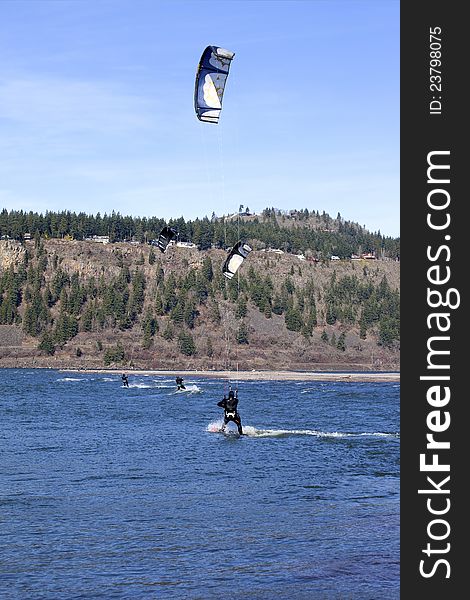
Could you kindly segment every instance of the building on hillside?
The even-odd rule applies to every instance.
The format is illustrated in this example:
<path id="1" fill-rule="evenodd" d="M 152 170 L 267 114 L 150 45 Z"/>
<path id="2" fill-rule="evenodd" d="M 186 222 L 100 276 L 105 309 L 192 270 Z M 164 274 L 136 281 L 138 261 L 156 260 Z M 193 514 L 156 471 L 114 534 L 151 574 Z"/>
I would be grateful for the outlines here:
<path id="1" fill-rule="evenodd" d="M 97 243 L 107 244 L 110 242 L 109 237 L 110 236 L 102 236 L 95 235 L 85 238 L 86 241 L 91 241 Z"/>

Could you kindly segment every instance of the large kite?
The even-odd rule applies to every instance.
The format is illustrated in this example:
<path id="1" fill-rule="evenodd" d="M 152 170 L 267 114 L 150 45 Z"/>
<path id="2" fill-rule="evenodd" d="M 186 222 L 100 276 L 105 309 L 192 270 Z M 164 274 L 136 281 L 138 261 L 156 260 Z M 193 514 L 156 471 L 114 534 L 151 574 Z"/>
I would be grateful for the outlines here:
<path id="1" fill-rule="evenodd" d="M 222 100 L 231 62 L 234 56 L 234 52 L 215 46 L 208 46 L 204 51 L 200 60 L 196 74 L 195 91 L 194 97 L 196 114 L 199 120 L 212 123 L 218 123 L 222 107 Z"/>

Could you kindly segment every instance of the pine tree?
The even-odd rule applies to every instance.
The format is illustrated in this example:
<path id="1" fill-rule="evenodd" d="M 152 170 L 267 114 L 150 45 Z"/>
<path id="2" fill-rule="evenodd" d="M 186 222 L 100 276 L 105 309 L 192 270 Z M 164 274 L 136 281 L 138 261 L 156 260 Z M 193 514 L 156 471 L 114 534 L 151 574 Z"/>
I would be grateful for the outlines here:
<path id="1" fill-rule="evenodd" d="M 142 310 L 145 297 L 146 279 L 144 274 L 140 270 L 136 270 L 132 278 L 132 293 L 130 297 L 129 305 L 128 310 L 130 314 L 140 314 Z"/>
<path id="2" fill-rule="evenodd" d="M 311 312 L 307 319 L 302 328 L 302 334 L 307 338 L 311 337 L 313 334 L 314 327 L 316 324 L 316 317 L 317 316 L 312 313 Z"/>
<path id="3" fill-rule="evenodd" d="M 106 316 L 102 306 L 98 306 L 96 309 L 96 314 L 95 318 L 97 326 L 101 329 L 104 329 L 106 321 Z"/>
<path id="4" fill-rule="evenodd" d="M 126 330 L 132 329 L 134 323 L 134 319 L 135 313 L 132 315 L 128 313 L 126 313 L 120 317 L 118 322 L 119 324 L 119 329 L 123 331 Z"/>
<path id="5" fill-rule="evenodd" d="M 279 315 L 283 314 L 287 309 L 287 305 L 288 305 L 286 296 L 281 294 L 282 295 L 276 295 L 273 300 L 272 308 L 272 312 Z"/>
<path id="6" fill-rule="evenodd" d="M 295 290 L 295 286 L 293 282 L 290 277 L 287 277 L 287 278 L 284 283 L 284 286 L 288 294 L 291 295 L 293 294 Z"/>
<path id="7" fill-rule="evenodd" d="M 41 339 L 40 344 L 39 342 L 38 349 L 43 352 L 44 352 L 48 355 L 53 355 L 55 352 L 55 348 L 51 335 L 47 332 L 45 332 Z"/>
<path id="8" fill-rule="evenodd" d="M 94 308 L 93 304 L 89 304 L 85 309 L 82 315 L 80 322 L 82 331 L 90 332 L 92 331 L 94 314 Z"/>
<path id="9" fill-rule="evenodd" d="M 336 345 L 337 349 L 344 352 L 346 349 L 346 343 L 345 345 L 346 336 L 344 332 L 342 332 L 339 337 Z"/>
<path id="10" fill-rule="evenodd" d="M 383 346 L 388 347 L 392 347 L 395 341 L 399 341 L 399 321 L 392 317 L 388 317 L 382 319 L 379 326 L 379 339 L 378 343 Z"/>
<path id="11" fill-rule="evenodd" d="M 162 301 L 163 301 L 163 309 L 165 314 L 167 314 L 177 305 L 178 299 L 175 291 L 176 287 L 176 281 L 173 275 L 171 274 L 166 283 Z"/>
<path id="12" fill-rule="evenodd" d="M 248 332 L 248 328 L 244 322 L 242 322 L 238 330 L 236 338 L 238 344 L 249 344 Z"/>
<path id="13" fill-rule="evenodd" d="M 228 288 L 228 297 L 232 303 L 233 303 L 237 302 L 239 294 L 239 290 L 238 288 L 237 281 L 233 279 L 229 281 Z"/>
<path id="14" fill-rule="evenodd" d="M 174 331 L 170 323 L 168 323 L 162 334 L 162 335 L 165 340 L 170 341 L 173 339 L 174 335 Z"/>
<path id="15" fill-rule="evenodd" d="M 181 302 L 178 302 L 175 307 L 171 310 L 170 317 L 171 320 L 177 325 L 182 325 L 184 321 L 184 311 L 183 306 Z"/>
<path id="16" fill-rule="evenodd" d="M 300 331 L 303 325 L 302 318 L 300 311 L 295 307 L 291 307 L 287 309 L 285 316 L 285 321 L 287 329 L 294 331 Z"/>
<path id="17" fill-rule="evenodd" d="M 158 324 L 156 320 L 153 316 L 152 312 L 150 308 L 148 308 L 142 323 L 142 329 L 144 333 L 144 336 L 153 337 L 158 330 Z"/>
<path id="18" fill-rule="evenodd" d="M 163 316 L 165 313 L 163 306 L 163 302 L 161 296 L 157 295 L 155 299 L 155 311 L 156 315 L 161 316 Z"/>
<path id="19" fill-rule="evenodd" d="M 213 269 L 212 262 L 209 256 L 206 256 L 203 261 L 201 272 L 203 276 L 207 281 L 211 282 L 213 279 Z"/>
<path id="20" fill-rule="evenodd" d="M 125 353 L 123 348 L 120 343 L 115 346 L 111 347 L 106 350 L 104 356 L 103 360 L 105 365 L 108 366 L 113 363 L 123 362 L 125 358 Z"/>
<path id="21" fill-rule="evenodd" d="M 196 308 L 196 305 L 194 301 L 190 301 L 186 303 L 184 310 L 184 322 L 190 329 L 194 329 L 196 319 L 199 313 Z"/>
<path id="22" fill-rule="evenodd" d="M 78 332 L 78 324 L 75 318 L 71 316 L 68 316 L 65 312 L 61 312 L 55 324 L 53 335 L 53 339 L 56 344 L 62 347 L 66 344 L 66 342 L 76 336 Z"/>
<path id="23" fill-rule="evenodd" d="M 329 302 L 327 305 L 326 310 L 326 323 L 330 325 L 332 325 L 336 323 L 338 317 L 337 308 L 333 303 Z"/>
<path id="24" fill-rule="evenodd" d="M 200 275 L 197 278 L 195 287 L 195 291 L 199 304 L 204 304 L 206 300 L 209 295 L 209 286 L 210 288 L 209 280 L 204 277 Z"/>
<path id="25" fill-rule="evenodd" d="M 48 308 L 52 307 L 54 303 L 52 293 L 50 289 L 49 285 L 47 285 L 43 295 L 43 299 L 45 304 Z"/>
<path id="26" fill-rule="evenodd" d="M 80 286 L 78 278 L 78 274 L 74 273 L 71 279 L 70 292 L 68 300 L 68 310 L 72 315 L 77 316 L 85 299 L 85 293 Z"/>
<path id="27" fill-rule="evenodd" d="M 244 297 L 240 295 L 237 305 L 235 316 L 239 319 L 246 317 L 247 313 L 247 303 Z"/>
<path id="28" fill-rule="evenodd" d="M 196 354 L 196 349 L 194 341 L 192 337 L 188 332 L 182 331 L 178 337 L 178 347 L 181 353 L 185 355 L 190 356 Z"/>
<path id="29" fill-rule="evenodd" d="M 359 334 L 360 338 L 361 339 L 365 340 L 367 337 L 367 326 L 365 321 L 361 316 L 360 325 L 360 330 Z"/>
<path id="30" fill-rule="evenodd" d="M 215 325 L 219 325 L 221 322 L 221 317 L 219 307 L 216 301 L 215 300 L 211 302 L 209 315 L 211 320 Z"/>
<path id="31" fill-rule="evenodd" d="M 62 289 L 69 283 L 69 279 L 66 273 L 59 268 L 52 279 L 51 290 L 53 296 L 54 304 L 59 299 Z"/>
<path id="32" fill-rule="evenodd" d="M 69 301 L 67 290 L 63 287 L 60 293 L 60 308 L 61 312 L 68 312 L 69 308 L 69 304 L 68 299 Z"/>

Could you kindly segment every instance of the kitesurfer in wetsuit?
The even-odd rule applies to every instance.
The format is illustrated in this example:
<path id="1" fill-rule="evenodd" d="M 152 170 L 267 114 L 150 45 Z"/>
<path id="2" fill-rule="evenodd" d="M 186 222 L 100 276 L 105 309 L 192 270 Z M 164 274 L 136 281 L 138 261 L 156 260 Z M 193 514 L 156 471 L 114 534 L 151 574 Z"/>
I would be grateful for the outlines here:
<path id="1" fill-rule="evenodd" d="M 184 390 L 186 389 L 183 383 L 183 378 L 180 377 L 176 377 L 177 391 Z"/>
<path id="2" fill-rule="evenodd" d="M 122 374 L 121 378 L 124 387 L 129 387 L 128 379 L 126 374 Z"/>
<path id="3" fill-rule="evenodd" d="M 224 424 L 222 425 L 221 432 L 225 431 L 226 426 L 229 421 L 233 421 L 237 426 L 239 435 L 243 435 L 241 420 L 240 416 L 237 410 L 238 402 L 238 394 L 230 390 L 228 394 L 228 398 L 224 397 L 217 405 L 224 409 Z"/>

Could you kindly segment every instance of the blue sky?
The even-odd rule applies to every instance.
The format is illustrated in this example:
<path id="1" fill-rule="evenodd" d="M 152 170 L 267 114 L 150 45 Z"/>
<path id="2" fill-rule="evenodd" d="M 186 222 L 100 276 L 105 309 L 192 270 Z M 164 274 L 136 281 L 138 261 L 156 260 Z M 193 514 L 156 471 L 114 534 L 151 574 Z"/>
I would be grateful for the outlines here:
<path id="1" fill-rule="evenodd" d="M 37 211 L 58 210 L 128 214 L 146 216 L 193 218 L 234 213 L 241 203 L 256 212 L 271 206 L 283 209 L 306 208 L 344 217 L 386 235 L 399 236 L 399 0 L 228 1 L 88 0 L 2 0 L 0 10 L 0 208 Z M 220 124 L 199 123 L 193 111 L 194 74 L 203 49 L 213 43 L 235 52 L 226 88 Z"/>

